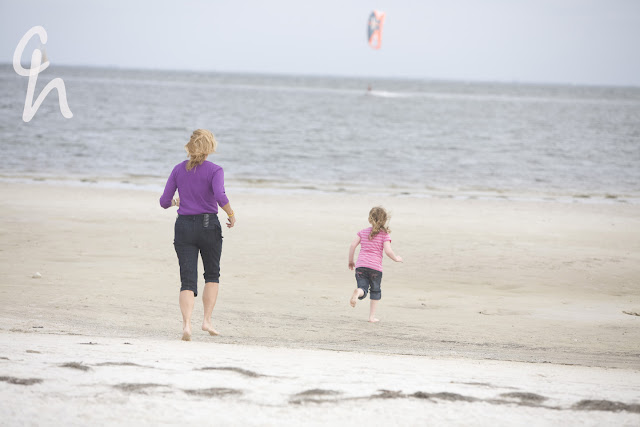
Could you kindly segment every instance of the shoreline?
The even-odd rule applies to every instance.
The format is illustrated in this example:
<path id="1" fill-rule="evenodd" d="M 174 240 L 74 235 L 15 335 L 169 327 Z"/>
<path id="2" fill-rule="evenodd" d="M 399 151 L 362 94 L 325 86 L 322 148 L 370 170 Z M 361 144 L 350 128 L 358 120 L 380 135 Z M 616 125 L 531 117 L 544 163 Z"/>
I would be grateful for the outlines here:
<path id="1" fill-rule="evenodd" d="M 331 195 L 340 194 L 366 196 L 432 199 L 477 200 L 519 202 L 583 203 L 588 204 L 623 204 L 640 205 L 640 195 L 626 194 L 615 194 L 615 192 L 599 192 L 591 193 L 578 191 L 554 192 L 542 193 L 534 191 L 522 191 L 495 189 L 449 189 L 390 186 L 382 188 L 359 186 L 337 182 L 327 185 L 325 189 L 320 188 L 317 182 L 290 182 L 248 178 L 244 179 L 229 179 L 226 186 L 238 193 L 286 195 Z M 82 187 L 153 192 L 162 192 L 164 188 L 163 177 L 136 175 L 120 177 L 90 177 L 86 176 L 64 177 L 48 175 L 0 175 L 0 182 L 12 184 L 39 184 L 55 186 Z"/>

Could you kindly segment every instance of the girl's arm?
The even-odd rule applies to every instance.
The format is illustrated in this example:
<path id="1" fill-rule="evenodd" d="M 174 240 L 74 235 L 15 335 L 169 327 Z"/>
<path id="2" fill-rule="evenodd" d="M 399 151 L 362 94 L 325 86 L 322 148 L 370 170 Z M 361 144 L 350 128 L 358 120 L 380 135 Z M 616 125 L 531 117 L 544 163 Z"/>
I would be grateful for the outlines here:
<path id="1" fill-rule="evenodd" d="M 349 252 L 348 265 L 349 269 L 352 270 L 355 268 L 354 257 L 356 247 L 360 244 L 361 240 L 360 236 L 356 236 L 356 237 L 352 242 L 350 246 Z"/>
<path id="2" fill-rule="evenodd" d="M 389 241 L 385 241 L 384 244 L 384 251 L 386 255 L 394 261 L 397 262 L 403 262 L 402 258 L 399 256 L 395 255 L 391 247 L 391 242 Z"/>

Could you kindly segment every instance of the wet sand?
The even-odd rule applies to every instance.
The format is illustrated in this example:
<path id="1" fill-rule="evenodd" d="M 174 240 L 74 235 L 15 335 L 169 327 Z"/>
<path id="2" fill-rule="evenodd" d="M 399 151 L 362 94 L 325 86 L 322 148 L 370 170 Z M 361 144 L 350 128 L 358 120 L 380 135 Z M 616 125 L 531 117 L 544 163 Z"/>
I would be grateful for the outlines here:
<path id="1" fill-rule="evenodd" d="M 175 210 L 162 210 L 158 205 L 159 194 L 141 191 L 34 184 L 7 183 L 2 186 L 0 284 L 2 298 L 0 319 L 3 347 L 3 377 L 15 377 L 15 337 L 51 347 L 60 362 L 78 362 L 76 342 L 136 340 L 141 345 L 167 345 L 170 355 L 210 346 L 211 365 L 216 361 L 217 348 L 253 349 L 257 359 L 270 351 L 334 350 L 346 361 L 355 356 L 402 358 L 411 355 L 433 367 L 445 359 L 481 367 L 508 361 L 524 368 L 584 369 L 588 372 L 621 372 L 635 375 L 640 367 L 640 308 L 640 206 L 615 202 L 604 204 L 365 196 L 349 194 L 265 194 L 227 189 L 239 221 L 236 228 L 224 232 L 221 290 L 212 321 L 222 335 L 214 338 L 196 329 L 191 343 L 180 343 L 181 319 L 177 301 L 179 285 L 178 265 L 172 245 Z M 367 323 L 368 300 L 351 309 L 348 300 L 356 281 L 347 267 L 348 246 L 356 231 L 365 227 L 368 208 L 381 204 L 391 211 L 393 250 L 406 260 L 399 265 L 386 258 L 377 325 Z M 604 386 L 611 385 L 612 395 L 602 396 L 589 387 L 564 401 L 550 405 L 568 409 L 582 400 L 603 400 L 633 405 L 640 402 L 638 380 L 632 389 L 619 388 L 603 376 Z M 396 378 L 397 387 L 378 387 L 401 392 L 402 401 L 421 406 L 441 392 L 481 398 L 457 388 L 430 389 L 413 383 L 406 371 Z M 475 400 L 448 403 L 472 412 L 487 413 L 483 408 L 512 407 Z M 522 388 L 516 375 L 503 385 L 545 396 L 563 384 L 550 378 L 547 390 Z M 316 388 L 325 389 L 316 379 L 285 396 Z M 193 321 L 196 328 L 202 320 L 201 301 L 197 298 Z M 288 402 L 273 413 L 300 415 Z M 3 397 L 12 394 L 18 385 L 2 381 Z M 141 362 L 116 352 L 111 361 Z M 372 387 L 364 393 L 349 392 L 352 398 L 378 394 Z M 40 366 L 33 365 L 30 377 L 39 378 Z M 429 394 L 429 398 L 405 397 L 418 392 Z M 457 382 L 456 369 L 443 370 Z M 481 399 L 502 399 L 499 392 Z M 45 382 L 22 389 L 46 388 Z M 66 404 L 75 407 L 77 403 L 71 397 Z M 235 401 L 232 393 L 223 399 Z"/>

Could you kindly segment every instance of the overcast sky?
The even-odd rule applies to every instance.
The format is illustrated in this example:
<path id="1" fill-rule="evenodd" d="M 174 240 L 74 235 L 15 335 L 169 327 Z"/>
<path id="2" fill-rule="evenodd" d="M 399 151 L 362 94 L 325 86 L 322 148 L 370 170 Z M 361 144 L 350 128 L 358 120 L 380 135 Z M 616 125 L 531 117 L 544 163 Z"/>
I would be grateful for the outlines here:
<path id="1" fill-rule="evenodd" d="M 198 0 L 111 0 L 107 1 L 33 0 L 0 0 L 0 62 L 11 62 L 15 47 L 22 36 L 31 26 L 42 25 L 48 33 L 47 52 L 52 64 L 302 74 L 425 78 L 435 79 L 621 85 L 640 86 L 640 0 L 325 0 L 320 2 L 295 0 L 248 1 Z M 381 50 L 371 50 L 366 41 L 367 19 L 373 8 L 387 12 Z M 23 55 L 23 62 L 29 61 L 31 49 Z"/>

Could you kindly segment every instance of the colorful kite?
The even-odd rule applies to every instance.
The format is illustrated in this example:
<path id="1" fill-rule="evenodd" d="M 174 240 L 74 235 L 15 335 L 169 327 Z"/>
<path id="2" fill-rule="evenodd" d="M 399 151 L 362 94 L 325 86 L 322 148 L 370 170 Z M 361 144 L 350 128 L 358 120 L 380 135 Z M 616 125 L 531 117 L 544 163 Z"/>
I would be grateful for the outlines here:
<path id="1" fill-rule="evenodd" d="M 371 47 L 378 50 L 381 46 L 383 25 L 385 17 L 385 13 L 383 12 L 374 10 L 371 14 L 369 18 L 368 27 L 368 42 Z"/>

